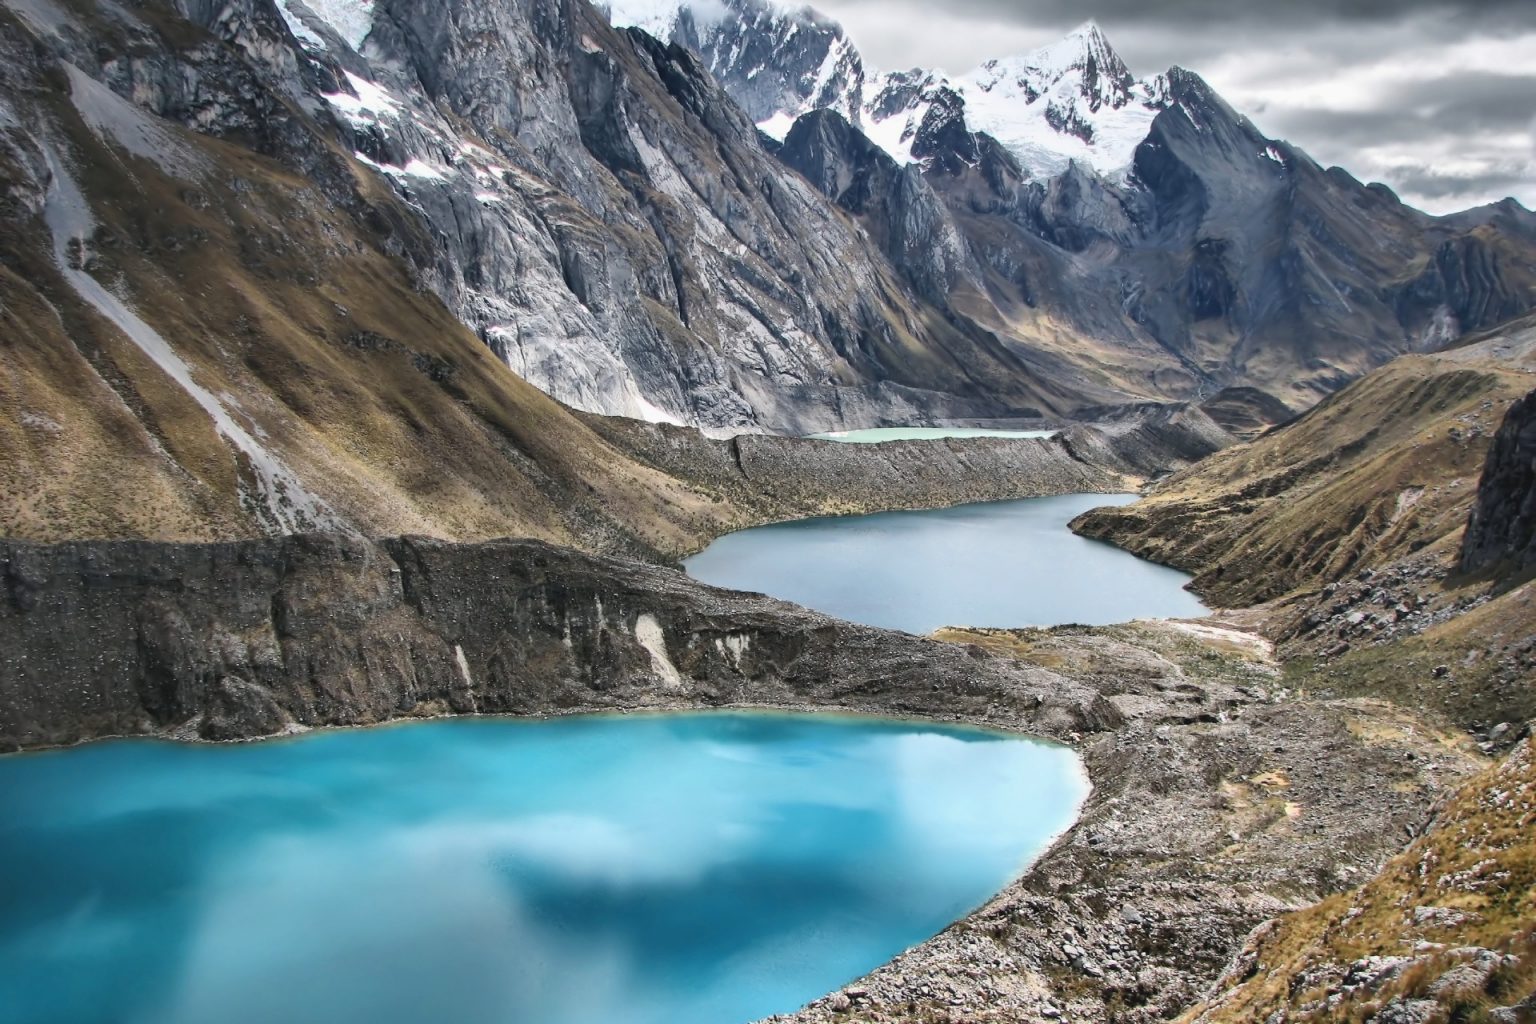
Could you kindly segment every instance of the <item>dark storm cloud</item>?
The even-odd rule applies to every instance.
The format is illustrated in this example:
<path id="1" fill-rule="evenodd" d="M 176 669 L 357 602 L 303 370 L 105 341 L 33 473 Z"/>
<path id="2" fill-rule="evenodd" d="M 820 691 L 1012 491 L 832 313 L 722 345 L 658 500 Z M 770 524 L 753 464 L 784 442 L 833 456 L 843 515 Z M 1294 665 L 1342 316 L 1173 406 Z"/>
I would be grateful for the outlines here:
<path id="1" fill-rule="evenodd" d="M 1529 187 L 1530 180 L 1516 171 L 1495 171 L 1461 174 L 1446 172 L 1425 166 L 1398 168 L 1395 187 L 1410 194 L 1435 200 L 1515 195 L 1522 187 Z"/>
<path id="2" fill-rule="evenodd" d="M 1462 72 L 1411 83 L 1392 91 L 1375 107 L 1356 110 L 1335 110 L 1302 108 L 1250 110 L 1251 115 L 1262 120 L 1265 131 L 1290 139 L 1327 139 L 1352 146 L 1369 146 L 1430 135 L 1475 136 L 1491 133 L 1517 133 L 1528 129 L 1536 105 L 1536 75 L 1508 75 L 1484 72 Z"/>
<path id="3" fill-rule="evenodd" d="M 1473 37 L 1536 30 L 1536 0 L 1352 0 L 1338 4 L 1329 0 L 941 0 L 811 0 L 811 5 L 856 25 L 875 48 L 902 51 L 888 66 L 914 66 L 935 61 L 910 51 L 921 48 L 943 52 L 965 47 L 966 38 L 945 39 L 912 31 L 910 25 L 937 25 L 939 35 L 968 36 L 967 24 L 981 34 L 1008 36 L 1014 45 L 1024 38 L 1040 46 L 1090 18 L 1098 22 L 1136 74 L 1155 73 L 1176 64 L 1195 69 L 1235 53 L 1298 49 L 1310 63 L 1372 59 L 1432 42 L 1446 43 Z M 958 64 L 948 70 L 965 70 Z"/>
<path id="4" fill-rule="evenodd" d="M 1463 23 L 1495 24 L 1512 22 L 1536 26 L 1536 5 L 1529 0 L 1305 0 L 1096 0 L 1091 4 L 1067 0 L 946 0 L 945 9 L 991 20 L 1029 24 L 1079 22 L 1090 14 L 1099 21 L 1122 25 L 1152 23 L 1162 25 L 1179 24 L 1203 27 L 1218 24 L 1308 25 L 1320 22 L 1394 22 L 1420 14 L 1448 15 Z"/>

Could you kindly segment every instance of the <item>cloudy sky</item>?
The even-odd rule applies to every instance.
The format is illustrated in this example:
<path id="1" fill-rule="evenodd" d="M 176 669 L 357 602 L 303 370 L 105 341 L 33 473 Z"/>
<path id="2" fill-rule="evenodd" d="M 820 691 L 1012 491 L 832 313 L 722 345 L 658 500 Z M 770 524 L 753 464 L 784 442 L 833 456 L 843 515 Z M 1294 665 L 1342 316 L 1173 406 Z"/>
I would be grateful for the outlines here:
<path id="1" fill-rule="evenodd" d="M 1177 63 L 1198 72 L 1267 134 L 1291 140 L 1325 164 L 1340 164 L 1365 181 L 1384 180 L 1408 202 L 1434 212 L 1447 212 L 1513 195 L 1528 207 L 1536 207 L 1536 0 L 942 0 L 812 0 L 812 6 L 841 21 L 868 61 L 881 69 L 927 66 L 960 73 L 991 57 L 1029 50 L 1055 40 L 1092 15 L 1137 76 L 1150 75 Z"/>

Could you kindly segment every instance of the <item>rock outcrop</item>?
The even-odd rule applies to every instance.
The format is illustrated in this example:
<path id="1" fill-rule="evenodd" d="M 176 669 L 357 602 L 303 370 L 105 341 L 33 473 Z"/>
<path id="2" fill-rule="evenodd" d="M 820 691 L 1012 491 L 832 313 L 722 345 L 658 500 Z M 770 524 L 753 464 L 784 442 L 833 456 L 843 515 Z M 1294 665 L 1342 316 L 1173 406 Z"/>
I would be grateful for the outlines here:
<path id="1" fill-rule="evenodd" d="M 1536 566 L 1536 391 L 1510 406 L 1489 450 L 1461 549 L 1461 569 L 1466 572 L 1474 572 L 1501 565 L 1518 572 Z"/>

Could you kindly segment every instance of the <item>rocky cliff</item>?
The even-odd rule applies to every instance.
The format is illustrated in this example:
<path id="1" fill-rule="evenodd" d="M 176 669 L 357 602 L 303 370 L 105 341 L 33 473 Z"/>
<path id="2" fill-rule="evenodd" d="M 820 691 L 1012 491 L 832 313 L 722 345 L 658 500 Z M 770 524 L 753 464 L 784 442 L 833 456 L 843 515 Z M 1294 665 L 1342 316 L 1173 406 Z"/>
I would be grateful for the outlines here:
<path id="1" fill-rule="evenodd" d="M 19 749 L 114 735 L 170 734 L 209 739 L 251 738 L 299 729 L 458 713 L 536 713 L 748 703 L 863 708 L 985 718 L 1000 714 L 1046 736 L 1088 732 L 1117 724 L 1120 716 L 1097 693 L 1061 677 L 983 656 L 980 652 L 842 622 L 770 599 L 707 588 L 674 571 L 632 561 L 599 558 L 526 540 L 460 546 L 417 538 L 369 542 L 329 534 L 212 545 L 81 542 L 49 546 L 0 541 L 0 748 Z"/>
<path id="2" fill-rule="evenodd" d="M 1536 391 L 1510 406 L 1489 450 L 1462 546 L 1461 569 L 1471 573 L 1501 564 L 1518 572 L 1536 566 Z"/>

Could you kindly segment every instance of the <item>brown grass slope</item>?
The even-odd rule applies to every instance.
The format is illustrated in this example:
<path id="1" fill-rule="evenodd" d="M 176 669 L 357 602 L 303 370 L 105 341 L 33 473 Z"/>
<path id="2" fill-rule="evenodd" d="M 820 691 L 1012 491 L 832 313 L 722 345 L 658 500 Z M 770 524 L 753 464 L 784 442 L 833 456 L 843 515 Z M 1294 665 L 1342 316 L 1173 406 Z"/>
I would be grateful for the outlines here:
<path id="1" fill-rule="evenodd" d="M 1449 352 L 1401 358 L 1348 387 L 1295 421 L 1170 477 L 1143 501 L 1125 508 L 1095 510 L 1078 519 L 1073 528 L 1196 573 L 1193 587 L 1217 605 L 1244 609 L 1279 646 L 1289 683 L 1297 689 L 1340 696 L 1386 697 L 1408 707 L 1434 712 L 1474 732 L 1536 716 L 1536 586 L 1529 574 L 1458 573 L 1461 540 L 1493 436 L 1513 402 L 1536 386 L 1536 318 L 1526 317 Z"/>
<path id="2" fill-rule="evenodd" d="M 1503 762 L 1462 786 L 1441 808 L 1429 829 L 1367 884 L 1261 927 L 1211 997 L 1184 1017 L 1202 1023 L 1261 1021 L 1330 1021 L 1509 1022 L 1536 1020 L 1536 765 L 1527 739 Z"/>
<path id="3" fill-rule="evenodd" d="M 371 172 L 338 151 L 330 159 L 354 180 L 355 202 L 340 205 L 281 164 L 244 147 L 155 122 L 195 171 L 175 177 L 88 126 L 69 99 L 71 84 L 56 65 L 28 75 L 29 53 L 8 54 L 5 89 L 22 121 L 0 146 L 0 179 L 10 183 L 0 240 L 0 497 L 0 534 L 39 540 L 115 536 L 189 540 L 251 536 L 263 531 L 252 507 L 252 471 L 189 394 L 113 324 L 80 299 L 57 267 L 43 212 L 47 147 L 77 181 L 96 223 L 84 268 L 166 339 L 207 390 L 225 396 L 237 419 L 333 509 L 341 523 L 365 534 L 424 533 L 459 539 L 520 535 L 602 549 L 679 551 L 731 514 L 721 503 L 617 451 L 564 408 L 512 374 L 434 298 L 415 286 L 393 254 L 415 221 Z M 27 27 L 0 9 L 0 35 L 20 52 Z"/>

